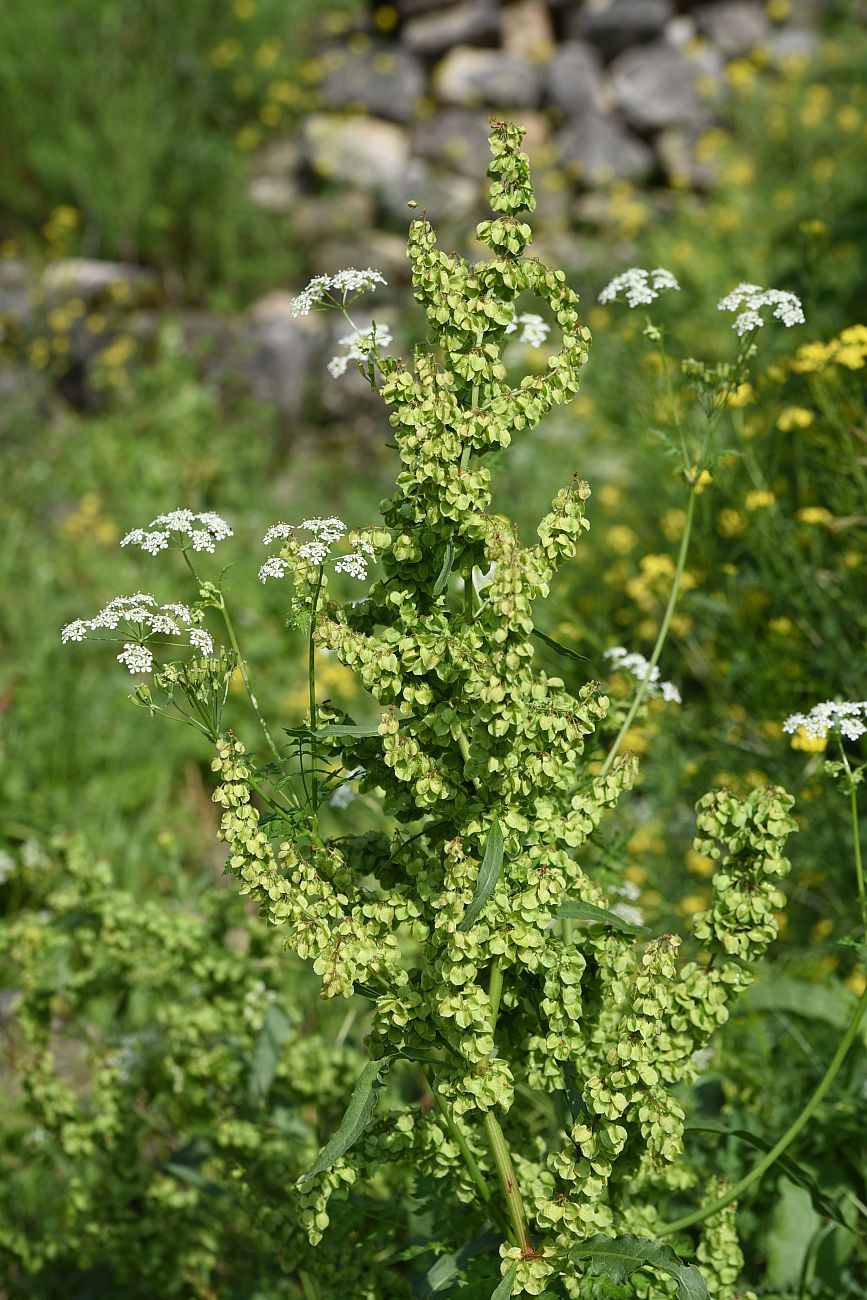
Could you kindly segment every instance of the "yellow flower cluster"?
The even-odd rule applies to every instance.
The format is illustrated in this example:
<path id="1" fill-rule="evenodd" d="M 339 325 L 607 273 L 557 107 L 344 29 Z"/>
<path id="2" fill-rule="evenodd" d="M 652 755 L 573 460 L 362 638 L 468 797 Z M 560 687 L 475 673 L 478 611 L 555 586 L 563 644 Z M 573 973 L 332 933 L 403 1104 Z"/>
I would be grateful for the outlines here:
<path id="1" fill-rule="evenodd" d="M 793 356 L 789 364 L 794 372 L 803 374 L 821 372 L 832 367 L 841 366 L 851 370 L 863 369 L 867 360 L 867 326 L 859 323 L 846 328 L 837 336 L 826 343 L 816 341 L 802 345 Z"/>

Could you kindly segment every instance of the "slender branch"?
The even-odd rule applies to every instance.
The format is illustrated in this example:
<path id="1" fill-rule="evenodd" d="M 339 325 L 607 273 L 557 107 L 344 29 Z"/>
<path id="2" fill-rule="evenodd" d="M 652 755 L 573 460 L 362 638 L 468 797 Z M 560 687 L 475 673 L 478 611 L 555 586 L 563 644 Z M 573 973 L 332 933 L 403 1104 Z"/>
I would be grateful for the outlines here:
<path id="1" fill-rule="evenodd" d="M 311 738 L 310 744 L 311 756 L 311 794 L 312 826 L 314 838 L 318 840 L 319 836 L 318 817 L 319 788 L 318 777 L 318 755 L 316 733 L 318 726 L 315 669 L 315 634 L 317 609 L 324 576 L 324 567 L 320 567 L 312 604 L 310 628 L 308 636 L 308 679 Z"/>
<path id="2" fill-rule="evenodd" d="M 520 1192 L 509 1152 L 502 1129 L 496 1116 L 493 1111 L 486 1111 L 484 1119 L 485 1129 L 500 1182 L 506 1201 L 516 1240 L 526 1258 L 533 1254 L 533 1249 Z"/>
<path id="3" fill-rule="evenodd" d="M 516 1244 L 509 1221 L 493 1199 L 485 1178 L 465 1137 L 455 1121 L 447 1104 L 438 1091 L 434 1080 L 428 1078 L 428 1085 L 435 1102 L 446 1123 L 450 1134 L 460 1151 L 470 1175 L 488 1212 L 496 1224 L 512 1244 Z"/>
<path id="4" fill-rule="evenodd" d="M 758 1163 L 749 1174 L 717 1200 L 671 1223 L 658 1226 L 655 1230 L 658 1236 L 666 1236 L 683 1230 L 707 1219 L 724 1209 L 761 1178 L 786 1150 L 806 1125 L 832 1085 L 856 1037 L 867 1007 L 867 987 L 865 987 L 848 1028 L 821 1081 L 807 1104 L 773 1148 Z"/>
<path id="5" fill-rule="evenodd" d="M 685 569 L 695 511 L 696 491 L 697 480 L 691 483 L 686 519 L 673 582 L 668 601 L 646 674 L 639 684 L 631 705 L 599 774 L 604 777 L 610 769 L 621 747 L 623 741 L 647 693 L 653 669 L 657 665 L 667 638 L 672 618 L 680 592 Z"/>

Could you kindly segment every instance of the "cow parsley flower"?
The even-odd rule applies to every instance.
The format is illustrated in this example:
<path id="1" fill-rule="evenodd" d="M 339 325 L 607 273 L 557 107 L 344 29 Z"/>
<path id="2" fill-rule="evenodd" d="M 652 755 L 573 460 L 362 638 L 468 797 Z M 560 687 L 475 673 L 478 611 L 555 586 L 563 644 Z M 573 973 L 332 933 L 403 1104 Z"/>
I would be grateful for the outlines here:
<path id="1" fill-rule="evenodd" d="M 214 512 L 195 513 L 187 509 L 179 509 L 156 517 L 146 528 L 136 528 L 127 533 L 120 541 L 121 547 L 133 545 L 154 556 L 172 544 L 184 550 L 190 542 L 194 551 L 214 552 L 216 543 L 233 536 L 233 530 L 223 518 Z"/>
<path id="2" fill-rule="evenodd" d="M 360 766 L 349 771 L 342 782 L 335 788 L 329 800 L 329 805 L 339 811 L 344 810 L 352 804 L 357 797 L 352 785 L 352 781 L 364 774 L 364 768 Z"/>
<path id="3" fill-rule="evenodd" d="M 388 326 L 372 322 L 366 329 L 356 329 L 351 333 L 338 339 L 338 346 L 345 348 L 344 352 L 336 354 L 327 364 L 327 368 L 332 377 L 337 378 L 345 374 L 351 362 L 365 360 L 373 350 L 387 347 L 394 341 Z"/>
<path id="4" fill-rule="evenodd" d="M 122 650 L 116 657 L 132 674 L 149 673 L 153 667 L 153 654 L 149 643 L 157 639 L 159 643 L 190 645 L 206 658 L 213 652 L 213 639 L 205 629 L 195 626 L 196 617 L 187 605 L 176 602 L 159 605 L 151 594 L 137 593 L 131 596 L 114 598 L 92 619 L 77 619 L 64 626 L 61 632 L 61 644 L 84 641 L 93 632 L 120 632 L 120 637 L 96 637 L 105 640 L 122 640 Z"/>
<path id="5" fill-rule="evenodd" d="M 333 547 L 345 537 L 347 525 L 337 517 L 304 519 L 299 525 L 291 525 L 281 522 L 269 527 L 264 538 L 264 544 L 268 545 L 278 540 L 286 543 L 293 542 L 295 554 L 318 567 L 325 564 L 332 556 Z M 338 557 L 334 566 L 336 572 L 345 572 L 361 581 L 366 580 L 368 562 L 375 554 L 373 546 L 364 536 L 357 534 L 348 539 L 350 548 L 348 552 Z M 290 561 L 283 555 L 271 556 L 259 569 L 259 578 L 264 584 L 269 578 L 282 578 L 290 568 Z M 308 539 L 301 541 L 297 534 L 306 532 L 313 535 Z"/>
<path id="6" fill-rule="evenodd" d="M 808 740 L 821 740 L 835 734 L 852 741 L 857 740 L 867 732 L 867 701 L 846 701 L 842 702 L 826 701 L 816 705 L 807 713 L 794 713 L 783 722 L 783 731 L 788 734 L 801 732 Z"/>
<path id="7" fill-rule="evenodd" d="M 649 271 L 642 268 L 633 267 L 612 279 L 599 294 L 598 301 L 603 304 L 617 299 L 621 294 L 625 295 L 627 305 L 631 308 L 649 304 L 658 297 L 661 291 L 669 290 L 680 291 L 680 286 L 674 275 L 664 268 L 659 267 Z"/>
<path id="8" fill-rule="evenodd" d="M 610 661 L 613 670 L 625 671 L 639 681 L 648 681 L 646 695 L 650 697 L 660 697 L 667 702 L 682 703 L 682 699 L 678 689 L 673 683 L 661 680 L 658 665 L 651 667 L 648 660 L 638 652 L 628 652 L 623 646 L 615 646 L 605 651 L 604 657 Z"/>
<path id="9" fill-rule="evenodd" d="M 291 305 L 293 316 L 308 315 L 311 309 L 321 305 L 326 307 L 343 306 L 360 294 L 374 290 L 377 284 L 387 285 L 387 282 L 380 272 L 370 268 L 363 270 L 348 268 L 331 275 L 321 275 L 314 277 L 302 291 L 296 296 Z"/>
<path id="10" fill-rule="evenodd" d="M 772 315 L 788 327 L 805 322 L 802 304 L 795 294 L 790 292 L 764 288 L 748 283 L 741 283 L 718 303 L 719 310 L 739 313 L 731 326 L 739 336 L 764 325 L 762 308 L 773 307 Z"/>
<path id="11" fill-rule="evenodd" d="M 550 325 L 539 315 L 532 313 L 524 313 L 516 317 L 505 329 L 507 335 L 515 333 L 520 325 L 524 327 L 517 342 L 536 348 L 542 347 L 550 334 Z"/>

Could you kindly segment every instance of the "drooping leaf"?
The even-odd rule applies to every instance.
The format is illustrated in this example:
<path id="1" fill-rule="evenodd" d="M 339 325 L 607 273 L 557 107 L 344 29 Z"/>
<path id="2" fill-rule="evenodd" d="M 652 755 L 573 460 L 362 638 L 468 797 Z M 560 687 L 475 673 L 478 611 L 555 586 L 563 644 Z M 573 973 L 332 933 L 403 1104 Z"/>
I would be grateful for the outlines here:
<path id="1" fill-rule="evenodd" d="M 571 649 L 537 628 L 533 628 L 532 635 L 537 639 L 542 642 L 561 656 L 576 662 L 585 663 L 590 662 L 589 658 Z"/>
<path id="2" fill-rule="evenodd" d="M 282 1049 L 292 1029 L 292 1021 L 285 1011 L 276 1003 L 270 1003 L 266 1010 L 263 1024 L 253 1046 L 251 1071 L 249 1087 L 251 1101 L 256 1102 L 265 1100 L 272 1084 Z"/>
<path id="3" fill-rule="evenodd" d="M 379 723 L 366 725 L 332 724 L 325 725 L 316 731 L 316 738 L 320 739 L 344 737 L 349 738 L 367 738 L 379 736 Z"/>
<path id="4" fill-rule="evenodd" d="M 440 596 L 445 589 L 452 569 L 455 553 L 455 548 L 453 543 L 449 542 L 446 547 L 443 563 L 439 574 L 432 589 L 432 595 L 436 597 Z"/>
<path id="5" fill-rule="evenodd" d="M 640 1269 L 649 1266 L 666 1273 L 676 1281 L 678 1300 L 710 1300 L 709 1294 L 699 1271 L 695 1266 L 684 1264 L 669 1246 L 662 1243 L 628 1234 L 613 1238 L 599 1233 L 569 1249 L 569 1258 L 574 1262 L 587 1262 L 590 1273 L 609 1276 L 614 1282 L 623 1282 Z"/>
<path id="6" fill-rule="evenodd" d="M 512 1295 L 517 1273 L 517 1264 L 513 1264 L 509 1271 L 503 1277 L 493 1293 L 490 1300 L 511 1300 Z"/>
<path id="7" fill-rule="evenodd" d="M 583 1120 L 587 1113 L 587 1108 L 578 1081 L 577 1069 L 573 1061 L 569 1060 L 562 1064 L 561 1069 L 564 1085 L 564 1090 L 566 1101 L 573 1123 Z"/>
<path id="8" fill-rule="evenodd" d="M 359 1138 L 372 1118 L 380 1093 L 385 1087 L 384 1078 L 394 1058 L 387 1056 L 378 1060 L 369 1062 L 364 1068 L 353 1091 L 349 1104 L 337 1131 L 322 1149 L 310 1169 L 299 1179 L 298 1186 L 303 1188 L 313 1177 L 331 1167 Z"/>
<path id="9" fill-rule="evenodd" d="M 421 1285 L 421 1296 L 423 1300 L 451 1289 L 452 1284 L 464 1278 L 465 1267 L 469 1260 L 481 1254 L 494 1251 L 502 1238 L 490 1232 L 463 1244 L 457 1251 L 439 1256 L 426 1274 Z"/>
<path id="10" fill-rule="evenodd" d="M 467 910 L 458 927 L 459 931 L 466 931 L 470 929 L 475 919 L 494 890 L 502 868 L 504 845 L 502 832 L 496 815 L 491 824 L 486 841 L 484 854 L 476 881 L 473 897 Z"/>
<path id="11" fill-rule="evenodd" d="M 647 928 L 627 921 L 611 910 L 604 908 L 579 900 L 564 900 L 559 907 L 557 915 L 561 919 L 567 919 L 595 923 L 600 923 L 622 932 L 632 934 L 638 934 L 646 931 Z"/>
<path id="12" fill-rule="evenodd" d="M 817 1183 L 811 1172 L 784 1153 L 776 1162 L 777 1167 L 791 1181 L 808 1193 L 814 1209 L 820 1216 L 831 1220 L 845 1228 L 851 1228 L 839 1206 Z M 731 1137 L 749 1144 L 764 1152 L 769 1152 L 774 1144 L 763 1137 L 744 1129 L 727 1129 L 721 1126 L 711 1124 L 689 1125 L 685 1131 L 709 1133 L 716 1136 Z"/>

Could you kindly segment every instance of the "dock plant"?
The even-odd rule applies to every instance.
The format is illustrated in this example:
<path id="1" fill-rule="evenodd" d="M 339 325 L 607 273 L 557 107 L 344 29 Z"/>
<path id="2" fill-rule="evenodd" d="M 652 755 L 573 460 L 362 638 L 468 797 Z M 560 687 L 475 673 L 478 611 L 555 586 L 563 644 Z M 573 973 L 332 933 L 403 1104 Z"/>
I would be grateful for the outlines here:
<path id="1" fill-rule="evenodd" d="M 519 127 L 495 122 L 491 132 L 490 218 L 475 233 L 490 255 L 476 263 L 441 249 L 426 217 L 411 221 L 408 243 L 413 289 L 429 332 L 408 361 L 383 355 L 375 324 L 349 340 L 356 360 L 387 408 L 400 469 L 379 521 L 353 534 L 335 517 L 271 526 L 262 580 L 285 585 L 292 620 L 309 638 L 309 712 L 280 729 L 262 719 L 246 667 L 242 673 L 269 751 L 265 764 L 222 719 L 228 685 L 242 660 L 222 585 L 201 577 L 194 532 L 162 526 L 156 551 L 178 548 L 199 585 L 192 630 L 216 611 L 225 623 L 230 646 L 215 656 L 202 636 L 185 633 L 199 656 L 157 666 L 135 698 L 154 712 L 178 711 L 210 738 L 227 869 L 297 956 L 312 963 L 325 999 L 360 997 L 368 1055 L 340 1124 L 287 1195 L 309 1240 L 332 1259 L 344 1248 L 328 1231 L 332 1216 L 362 1245 L 372 1206 L 382 1216 L 362 1294 L 386 1297 L 446 1293 L 481 1300 L 523 1295 L 573 1298 L 744 1297 L 734 1204 L 723 1182 L 701 1185 L 684 1152 L 685 1099 L 706 1047 L 777 933 L 793 799 L 778 787 L 710 791 L 698 802 L 695 848 L 715 861 L 710 905 L 693 920 L 690 961 L 680 959 L 680 936 L 651 933 L 612 905 L 605 881 L 594 872 L 600 822 L 637 781 L 625 725 L 608 755 L 595 738 L 614 706 L 598 681 L 568 687 L 540 665 L 557 646 L 533 622 L 560 571 L 587 547 L 589 486 L 577 474 L 558 489 L 531 542 L 523 541 L 493 502 L 491 465 L 577 392 L 592 340 L 564 274 L 529 254 L 534 192 Z M 379 716 L 370 725 L 337 710 L 316 695 L 316 651 L 327 651 L 355 673 Z M 542 308 L 560 337 L 544 368 L 517 380 L 504 357 L 527 305 Z M 159 652 L 149 600 L 137 596 L 145 620 L 119 628 L 130 672 Z M 372 830 L 334 835 L 341 792 L 354 788 L 379 812 Z M 333 595 L 335 570 L 360 584 L 360 598 L 342 605 Z M 308 1268 L 298 1284 L 307 1300 L 337 1300 Z M 353 295 L 382 281 L 358 271 L 351 280 Z M 323 305 L 323 292 L 303 299 L 304 309 Z M 673 287 L 654 271 L 649 289 Z"/>

